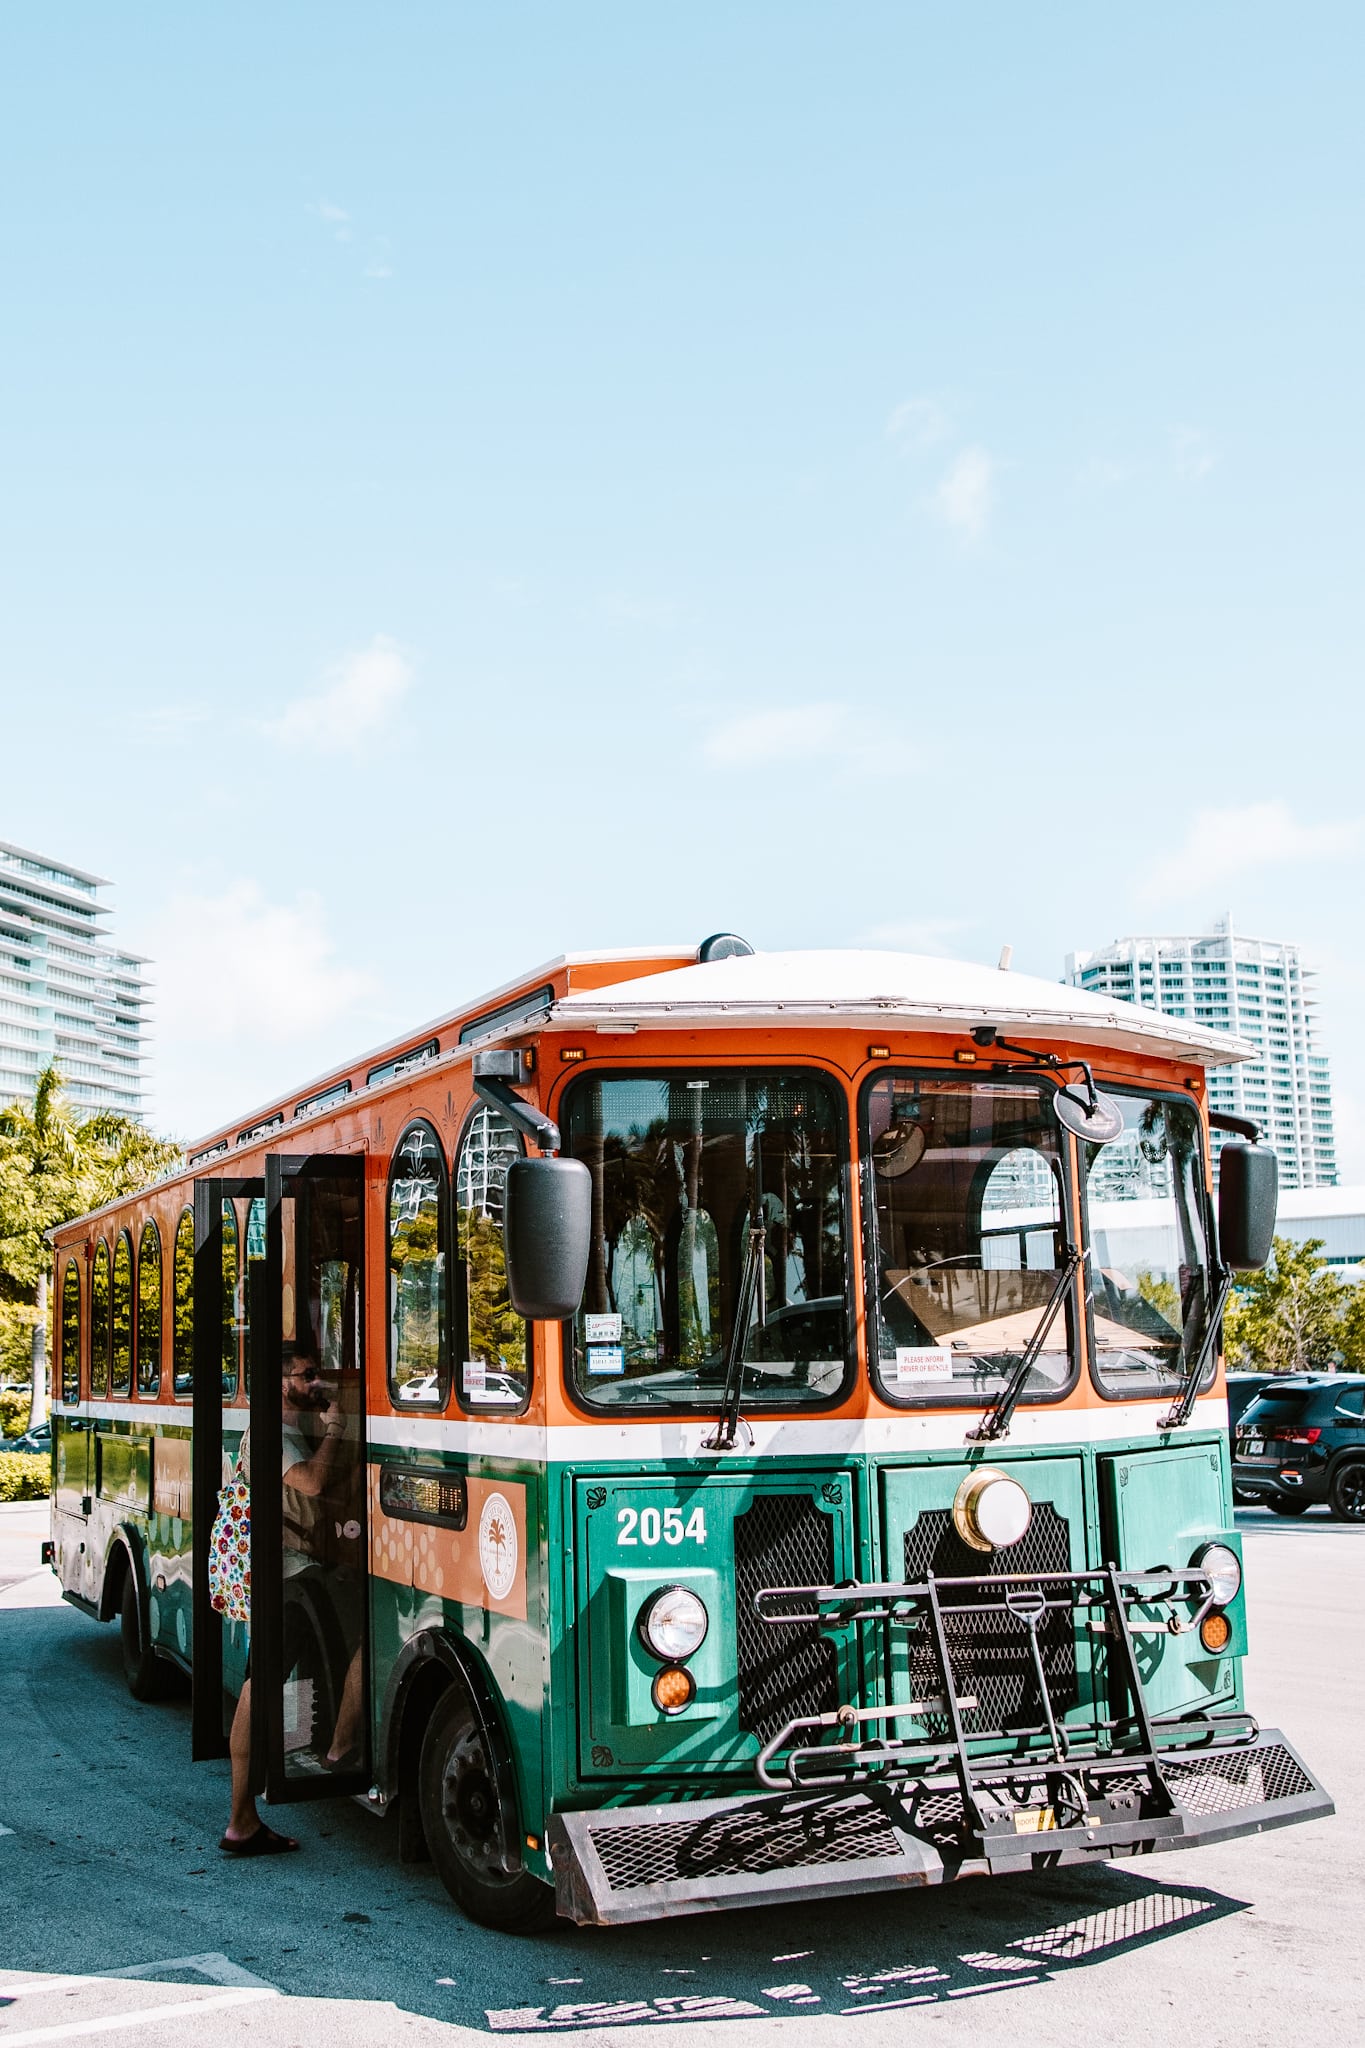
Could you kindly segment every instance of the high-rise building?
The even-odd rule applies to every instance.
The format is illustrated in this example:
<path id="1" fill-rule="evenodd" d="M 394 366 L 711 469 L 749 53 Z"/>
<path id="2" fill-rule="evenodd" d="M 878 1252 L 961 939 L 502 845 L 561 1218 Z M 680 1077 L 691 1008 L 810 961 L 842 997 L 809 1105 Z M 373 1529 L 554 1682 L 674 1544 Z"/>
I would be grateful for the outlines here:
<path id="1" fill-rule="evenodd" d="M 145 1112 L 144 1044 L 148 1003 L 140 958 L 113 947 L 104 928 L 109 910 L 99 899 L 102 878 L 0 841 L 0 1103 L 32 1096 L 38 1073 L 50 1062 L 58 1065 L 69 1100 L 83 1110 L 109 1109 L 140 1118 Z"/>
<path id="2" fill-rule="evenodd" d="M 1255 1044 L 1257 1056 L 1246 1063 L 1209 1070 L 1210 1108 L 1252 1120 L 1278 1156 L 1282 1188 L 1291 1189 L 1336 1185 L 1337 1175 L 1328 1061 L 1314 1046 L 1314 977 L 1294 944 L 1248 937 L 1234 930 L 1231 914 L 1215 919 L 1208 935 L 1123 938 L 1098 952 L 1069 954 L 1064 979 L 1071 984 L 1224 1029 Z"/>

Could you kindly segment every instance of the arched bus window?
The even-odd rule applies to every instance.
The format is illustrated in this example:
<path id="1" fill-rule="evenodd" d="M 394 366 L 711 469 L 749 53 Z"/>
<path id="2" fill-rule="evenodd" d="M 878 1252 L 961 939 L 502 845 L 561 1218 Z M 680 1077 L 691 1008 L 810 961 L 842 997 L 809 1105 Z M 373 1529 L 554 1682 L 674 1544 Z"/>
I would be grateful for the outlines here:
<path id="1" fill-rule="evenodd" d="M 250 1395 L 252 1358 L 251 1307 L 253 1296 L 253 1268 L 263 1268 L 266 1252 L 265 1203 L 263 1198 L 255 1197 L 248 1204 L 245 1228 L 244 1259 L 239 1285 L 239 1316 L 244 1394 Z"/>
<path id="2" fill-rule="evenodd" d="M 117 1239 L 113 1264 L 111 1315 L 112 1333 L 110 1395 L 127 1397 L 131 1390 L 133 1320 L 132 1307 L 132 1251 L 130 1237 L 125 1230 Z"/>
<path id="3" fill-rule="evenodd" d="M 92 1267 L 91 1296 L 91 1353 L 90 1386 L 92 1397 L 106 1395 L 108 1387 L 110 1336 L 110 1256 L 107 1242 L 101 1239 L 97 1245 Z"/>
<path id="4" fill-rule="evenodd" d="M 66 1262 L 63 1280 L 61 1307 L 61 1342 L 60 1346 L 62 1393 L 63 1402 L 69 1405 L 77 1404 L 80 1398 L 81 1292 L 78 1266 L 73 1258 Z"/>
<path id="5" fill-rule="evenodd" d="M 392 1399 L 403 1406 L 444 1408 L 449 1398 L 447 1187 L 445 1165 L 439 1141 L 429 1126 L 419 1121 L 405 1131 L 394 1153 L 388 1190 L 389 1382 Z"/>
<path id="6" fill-rule="evenodd" d="M 222 1276 L 221 1309 L 221 1361 L 223 1398 L 228 1400 L 236 1393 L 238 1381 L 239 1286 L 238 1234 L 234 1205 L 225 1199 L 222 1204 L 221 1256 Z"/>
<path id="7" fill-rule="evenodd" d="M 526 1324 L 511 1308 L 507 1287 L 502 1232 L 504 1187 L 507 1167 L 524 1152 L 519 1136 L 500 1112 L 480 1104 L 467 1124 L 458 1153 L 455 1187 L 461 1297 L 457 1338 L 460 1362 L 459 1395 L 465 1408 L 508 1410 L 523 1406 L 530 1394 Z"/>
<path id="8" fill-rule="evenodd" d="M 138 1254 L 138 1300 L 136 1354 L 138 1394 L 142 1396 L 155 1396 L 159 1391 L 161 1367 L 162 1328 L 162 1268 L 160 1239 L 155 1223 L 149 1220 L 142 1231 Z"/>
<path id="9" fill-rule="evenodd" d="M 194 1228 L 193 1211 L 187 1208 L 182 1214 L 176 1230 L 173 1254 L 173 1383 L 176 1396 L 189 1395 L 193 1386 L 193 1278 Z"/>

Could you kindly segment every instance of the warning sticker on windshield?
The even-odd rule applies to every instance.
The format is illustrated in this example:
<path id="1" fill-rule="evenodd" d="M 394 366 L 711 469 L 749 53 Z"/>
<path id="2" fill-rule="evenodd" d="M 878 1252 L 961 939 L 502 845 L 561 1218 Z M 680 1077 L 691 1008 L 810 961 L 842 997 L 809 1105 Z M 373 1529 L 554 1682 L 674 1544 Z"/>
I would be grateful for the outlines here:
<path id="1" fill-rule="evenodd" d="M 622 1376 L 624 1372 L 624 1347 L 618 1346 L 589 1346 L 587 1353 L 587 1369 L 589 1374 L 595 1376 Z"/>
<path id="2" fill-rule="evenodd" d="M 584 1316 L 585 1342 L 590 1345 L 619 1343 L 622 1335 L 622 1318 L 620 1313 L 589 1313 Z"/>
<path id="3" fill-rule="evenodd" d="M 952 1378 L 952 1355 L 950 1349 L 935 1347 L 898 1347 L 895 1353 L 896 1379 L 899 1383 Z"/>

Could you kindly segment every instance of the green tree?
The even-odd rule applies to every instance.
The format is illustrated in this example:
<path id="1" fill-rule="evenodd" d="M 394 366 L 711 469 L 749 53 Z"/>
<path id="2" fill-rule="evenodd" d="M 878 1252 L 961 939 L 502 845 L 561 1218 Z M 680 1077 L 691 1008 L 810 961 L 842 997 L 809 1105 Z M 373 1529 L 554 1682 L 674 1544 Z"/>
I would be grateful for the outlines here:
<path id="1" fill-rule="evenodd" d="M 1314 1238 L 1301 1243 L 1276 1235 L 1267 1268 L 1238 1285 L 1224 1317 L 1224 1341 L 1229 1365 L 1280 1372 L 1332 1369 L 1337 1352 L 1345 1353 L 1346 1313 L 1350 1288 L 1333 1274 L 1320 1255 L 1324 1241 Z"/>
<path id="2" fill-rule="evenodd" d="M 39 1075 L 32 1105 L 17 1102 L 0 1109 L 0 1344 L 5 1368 L 31 1372 L 30 1427 L 46 1413 L 48 1283 L 53 1254 L 44 1234 L 66 1221 L 161 1179 L 181 1165 L 180 1147 L 149 1132 L 134 1119 L 106 1110 L 82 1116 L 64 1098 L 59 1070 L 51 1064 Z"/>
<path id="3" fill-rule="evenodd" d="M 1365 1269 L 1358 1268 L 1359 1278 L 1345 1287 L 1346 1299 L 1340 1320 L 1340 1348 L 1345 1358 L 1345 1369 L 1356 1372 L 1365 1372 Z"/>

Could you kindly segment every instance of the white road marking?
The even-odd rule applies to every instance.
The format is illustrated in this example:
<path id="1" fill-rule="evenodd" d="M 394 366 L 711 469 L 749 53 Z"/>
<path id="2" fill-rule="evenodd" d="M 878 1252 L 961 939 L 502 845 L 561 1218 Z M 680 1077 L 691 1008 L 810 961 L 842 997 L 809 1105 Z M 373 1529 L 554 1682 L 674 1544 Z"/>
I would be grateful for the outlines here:
<path id="1" fill-rule="evenodd" d="M 5 2048 L 35 2048 L 37 2044 L 132 2028 L 144 2028 L 170 2018 L 181 2021 L 195 2014 L 246 2005 L 282 1996 L 273 1986 L 258 1988 L 235 1987 L 206 1998 L 182 1999 L 126 2012 L 32 2028 L 4 2035 Z"/>

